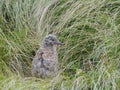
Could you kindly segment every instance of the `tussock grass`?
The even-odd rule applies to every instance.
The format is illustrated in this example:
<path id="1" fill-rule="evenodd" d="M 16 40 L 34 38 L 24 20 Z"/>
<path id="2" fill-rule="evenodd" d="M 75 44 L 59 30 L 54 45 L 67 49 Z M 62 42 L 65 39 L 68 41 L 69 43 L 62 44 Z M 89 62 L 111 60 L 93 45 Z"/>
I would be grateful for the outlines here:
<path id="1" fill-rule="evenodd" d="M 119 26 L 120 20 L 120 14 L 119 7 L 120 3 L 119 0 L 98 0 L 100 1 L 94 0 L 63 0 L 59 1 L 55 0 L 50 1 L 46 0 L 45 1 L 39 0 L 14 1 L 12 0 L 7 1 L 1 0 L 0 3 L 0 84 L 1 82 L 0 89 L 3 90 L 40 90 L 38 89 L 45 90 L 49 90 L 47 89 L 54 90 L 88 90 L 86 89 L 95 90 L 119 90 L 120 86 L 120 64 L 119 57 L 120 59 L 119 53 L 120 55 L 119 47 L 120 43 L 119 41 L 120 37 L 119 32 L 120 24 Z M 42 80 L 44 79 L 39 79 L 35 80 L 31 75 L 30 71 L 32 59 L 36 50 L 36 49 L 40 47 L 40 43 L 44 36 L 49 33 L 57 34 L 58 38 L 66 44 L 58 48 L 59 60 L 59 64 L 60 70 L 57 76 L 52 80 L 48 79 Z"/>

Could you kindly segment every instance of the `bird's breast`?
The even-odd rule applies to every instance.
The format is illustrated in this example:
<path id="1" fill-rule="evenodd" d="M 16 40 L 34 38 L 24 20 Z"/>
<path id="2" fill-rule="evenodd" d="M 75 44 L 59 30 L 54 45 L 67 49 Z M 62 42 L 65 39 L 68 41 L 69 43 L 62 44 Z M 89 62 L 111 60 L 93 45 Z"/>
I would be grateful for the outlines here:
<path id="1" fill-rule="evenodd" d="M 43 50 L 43 55 L 42 56 L 44 60 L 57 61 L 57 54 L 56 50 L 46 49 Z"/>

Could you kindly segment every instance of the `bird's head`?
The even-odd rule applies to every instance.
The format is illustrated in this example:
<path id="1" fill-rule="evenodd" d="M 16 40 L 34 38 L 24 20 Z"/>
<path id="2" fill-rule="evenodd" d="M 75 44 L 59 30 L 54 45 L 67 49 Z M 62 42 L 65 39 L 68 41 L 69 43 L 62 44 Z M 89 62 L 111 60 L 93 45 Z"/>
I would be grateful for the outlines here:
<path id="1" fill-rule="evenodd" d="M 43 41 L 43 44 L 48 46 L 59 45 L 63 45 L 63 43 L 61 43 L 58 39 L 57 41 L 57 37 L 55 35 L 51 34 L 50 34 L 46 36 Z"/>

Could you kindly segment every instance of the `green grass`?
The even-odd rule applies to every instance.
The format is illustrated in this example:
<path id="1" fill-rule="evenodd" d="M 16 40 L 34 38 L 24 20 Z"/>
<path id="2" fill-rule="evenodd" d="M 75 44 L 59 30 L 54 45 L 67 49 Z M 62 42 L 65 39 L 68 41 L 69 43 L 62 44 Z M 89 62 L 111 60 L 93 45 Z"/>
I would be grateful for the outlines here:
<path id="1" fill-rule="evenodd" d="M 119 49 L 120 41 L 120 25 L 119 27 L 120 19 L 120 13 L 119 9 L 120 4 L 119 0 L 63 0 L 59 1 L 55 0 L 50 1 L 48 0 L 43 1 L 37 0 L 36 1 L 32 0 L 27 0 L 23 1 L 17 0 L 18 1 L 12 0 L 7 1 L 1 0 L 0 3 L 0 90 L 119 90 L 120 86 L 120 47 Z M 57 76 L 52 79 L 37 79 L 31 76 L 31 72 L 30 72 L 32 60 L 34 56 L 35 52 L 40 46 L 41 42 L 44 36 L 49 33 L 57 34 L 60 41 L 61 41 L 66 45 L 58 47 L 59 61 L 59 66 L 60 70 Z"/>

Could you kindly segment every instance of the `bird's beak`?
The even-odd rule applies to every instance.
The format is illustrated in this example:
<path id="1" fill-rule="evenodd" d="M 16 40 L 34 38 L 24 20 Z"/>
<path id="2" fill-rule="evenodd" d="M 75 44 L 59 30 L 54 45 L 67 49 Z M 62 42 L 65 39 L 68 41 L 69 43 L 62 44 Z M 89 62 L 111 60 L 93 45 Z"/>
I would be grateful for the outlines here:
<path id="1" fill-rule="evenodd" d="M 59 41 L 55 41 L 57 42 L 54 42 L 54 44 L 59 45 L 63 45 L 65 44 Z"/>

